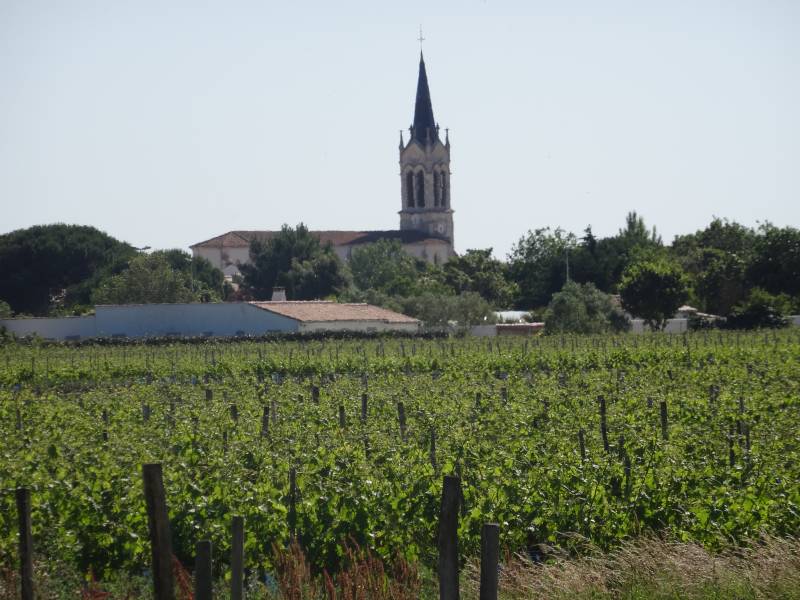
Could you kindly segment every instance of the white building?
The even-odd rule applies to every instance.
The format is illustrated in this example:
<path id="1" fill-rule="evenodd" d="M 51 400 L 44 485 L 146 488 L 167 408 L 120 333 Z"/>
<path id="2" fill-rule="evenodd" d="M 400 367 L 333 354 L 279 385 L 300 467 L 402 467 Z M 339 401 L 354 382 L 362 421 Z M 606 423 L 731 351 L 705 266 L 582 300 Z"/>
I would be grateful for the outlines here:
<path id="1" fill-rule="evenodd" d="M 20 337 L 37 335 L 43 339 L 64 340 L 77 340 L 101 337 L 134 338 L 167 336 L 184 337 L 257 336 L 277 332 L 353 331 L 364 332 L 395 331 L 413 333 L 420 329 L 420 321 L 402 314 L 367 304 L 343 304 L 327 301 L 272 301 L 268 302 L 115 305 L 97 306 L 94 315 L 77 317 L 47 318 L 13 318 L 0 320 L 0 327 Z"/>

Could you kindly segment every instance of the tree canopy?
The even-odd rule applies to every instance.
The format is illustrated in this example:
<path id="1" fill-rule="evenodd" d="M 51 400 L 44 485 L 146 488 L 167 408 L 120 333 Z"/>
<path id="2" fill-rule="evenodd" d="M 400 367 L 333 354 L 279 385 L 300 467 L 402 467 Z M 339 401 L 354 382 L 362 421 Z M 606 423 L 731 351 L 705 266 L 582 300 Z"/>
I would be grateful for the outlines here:
<path id="1" fill-rule="evenodd" d="M 678 265 L 664 260 L 655 260 L 636 263 L 628 267 L 624 273 L 620 285 L 621 305 L 634 316 L 642 318 L 649 327 L 660 330 L 664 328 L 666 322 L 688 298 L 688 279 Z"/>
<path id="2" fill-rule="evenodd" d="M 295 229 L 285 224 L 276 236 L 265 241 L 254 240 L 250 246 L 250 264 L 241 265 L 244 286 L 254 299 L 270 300 L 275 287 L 285 287 L 288 300 L 307 300 L 323 298 L 347 289 L 348 281 L 345 269 L 330 244 L 322 246 L 316 237 L 309 233 L 307 227 L 301 223 Z"/>
<path id="3" fill-rule="evenodd" d="M 0 236 L 0 298 L 6 301 L 15 313 L 43 316 L 55 310 L 89 304 L 93 290 L 104 277 L 122 270 L 137 253 L 136 249 L 92 227 L 75 225 L 57 224 L 36 226 L 16 231 Z"/>
<path id="4" fill-rule="evenodd" d="M 545 313 L 545 332 L 549 334 L 566 333 L 574 333 L 595 334 L 609 332 L 617 332 L 627 330 L 629 326 L 629 322 L 627 318 L 613 301 L 611 296 L 600 291 L 591 283 L 581 284 L 570 281 L 565 284 L 561 291 L 556 293 L 549 304 Z"/>

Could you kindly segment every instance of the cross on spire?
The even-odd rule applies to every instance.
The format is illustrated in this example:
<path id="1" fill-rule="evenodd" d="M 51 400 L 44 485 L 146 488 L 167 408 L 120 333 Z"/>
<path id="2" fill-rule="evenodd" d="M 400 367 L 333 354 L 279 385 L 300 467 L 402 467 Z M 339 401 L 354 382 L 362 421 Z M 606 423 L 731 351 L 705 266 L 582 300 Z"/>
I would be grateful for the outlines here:
<path id="1" fill-rule="evenodd" d="M 422 53 L 422 45 L 425 40 L 423 36 L 422 27 L 422 25 L 420 25 L 419 30 L 419 37 L 417 38 L 420 44 L 420 50 Z"/>

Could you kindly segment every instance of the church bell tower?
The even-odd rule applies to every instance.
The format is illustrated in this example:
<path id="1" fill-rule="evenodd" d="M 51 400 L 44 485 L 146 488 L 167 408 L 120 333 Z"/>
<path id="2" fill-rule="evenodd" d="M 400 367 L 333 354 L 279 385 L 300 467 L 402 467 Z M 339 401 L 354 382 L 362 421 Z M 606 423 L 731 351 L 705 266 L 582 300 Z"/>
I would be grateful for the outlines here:
<path id="1" fill-rule="evenodd" d="M 418 231 L 431 237 L 443 239 L 449 242 L 451 255 L 454 254 L 453 245 L 454 238 L 450 188 L 450 147 L 449 136 L 446 129 L 444 143 L 440 137 L 439 126 L 434 119 L 424 59 L 421 52 L 413 124 L 409 129 L 410 137 L 408 143 L 404 143 L 401 130 L 399 152 L 400 158 L 401 192 L 400 229 L 404 231 Z"/>

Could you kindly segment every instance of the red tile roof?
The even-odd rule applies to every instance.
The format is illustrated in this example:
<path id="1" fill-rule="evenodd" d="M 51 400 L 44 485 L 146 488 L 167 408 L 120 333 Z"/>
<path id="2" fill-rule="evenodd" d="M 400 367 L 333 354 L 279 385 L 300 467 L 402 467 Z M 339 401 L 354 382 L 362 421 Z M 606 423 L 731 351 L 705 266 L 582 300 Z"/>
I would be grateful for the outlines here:
<path id="1" fill-rule="evenodd" d="M 330 243 L 335 246 L 367 243 L 374 242 L 380 239 L 397 239 L 406 244 L 431 240 L 441 241 L 447 243 L 444 239 L 422 232 L 410 230 L 364 231 L 344 231 L 326 230 L 309 232 L 318 238 L 322 244 Z M 192 248 L 216 248 L 249 247 L 251 240 L 265 241 L 275 237 L 280 231 L 256 231 L 238 230 L 229 232 L 190 246 Z"/>
<path id="2" fill-rule="evenodd" d="M 264 301 L 250 303 L 261 309 L 285 316 L 303 322 L 359 321 L 375 321 L 389 323 L 420 323 L 417 319 L 386 309 L 363 303 L 338 303 L 330 301 Z"/>

